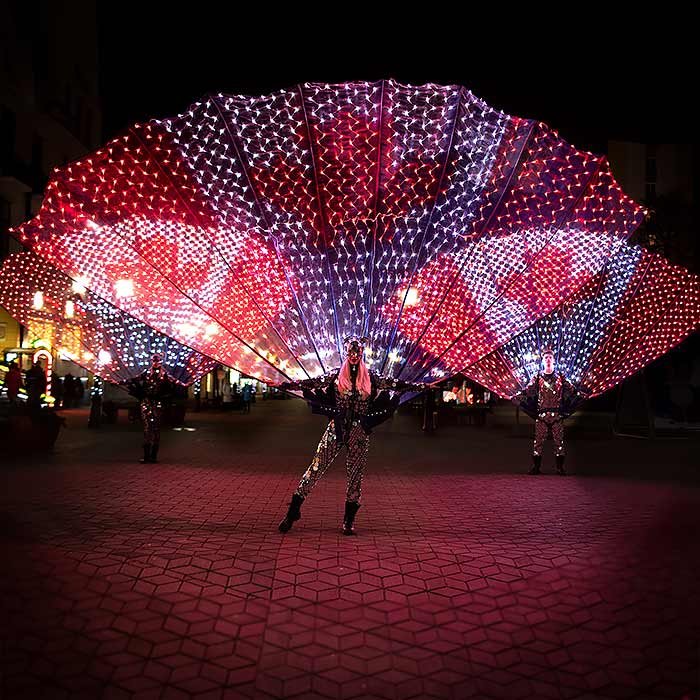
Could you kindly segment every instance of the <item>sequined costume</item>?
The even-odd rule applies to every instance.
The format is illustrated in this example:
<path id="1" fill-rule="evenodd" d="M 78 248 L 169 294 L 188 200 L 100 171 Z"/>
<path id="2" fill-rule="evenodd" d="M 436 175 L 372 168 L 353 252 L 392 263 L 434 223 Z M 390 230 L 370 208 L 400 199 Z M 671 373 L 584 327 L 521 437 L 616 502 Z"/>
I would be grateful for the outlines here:
<path id="1" fill-rule="evenodd" d="M 140 404 L 140 408 L 141 416 L 144 427 L 144 444 L 149 445 L 159 445 L 160 439 L 162 412 L 162 405 L 160 400 L 152 399 L 143 399 Z"/>
<path id="2" fill-rule="evenodd" d="M 367 453 L 369 449 L 369 436 L 373 428 L 388 419 L 396 409 L 401 393 L 423 391 L 423 385 L 410 384 L 393 379 L 383 379 L 371 373 L 372 393 L 365 398 L 356 388 L 344 395 L 338 389 L 337 382 L 338 372 L 326 376 L 297 383 L 315 413 L 321 413 L 332 418 L 322 436 L 310 465 L 303 475 L 295 493 L 305 499 L 344 447 L 346 451 L 345 464 L 348 482 L 346 500 L 358 504 L 362 496 L 362 479 L 367 463 Z"/>
<path id="3" fill-rule="evenodd" d="M 311 463 L 301 479 L 295 493 L 306 498 L 345 445 L 347 450 L 346 459 L 347 485 L 346 500 L 352 502 L 359 503 L 361 499 L 361 486 L 362 478 L 366 465 L 369 442 L 369 437 L 359 425 L 353 426 L 347 435 L 347 439 L 344 444 L 338 442 L 334 425 L 330 422 L 323 434 Z"/>
<path id="4" fill-rule="evenodd" d="M 361 484 L 366 464 L 369 445 L 369 436 L 373 428 L 390 417 L 395 412 L 401 393 L 422 391 L 424 386 L 391 379 L 383 379 L 370 372 L 372 392 L 365 398 L 356 388 L 344 394 L 338 390 L 337 382 L 338 372 L 320 378 L 295 383 L 301 389 L 314 412 L 328 415 L 331 419 L 320 441 L 311 463 L 303 475 L 295 493 L 305 499 L 342 449 L 346 449 L 347 490 L 346 497 L 347 502 L 359 503 L 361 499 Z"/>
<path id="5" fill-rule="evenodd" d="M 535 435 L 533 443 L 533 455 L 541 458 L 544 441 L 549 438 L 553 439 L 556 457 L 565 457 L 564 430 L 563 421 L 566 414 L 564 407 L 565 397 L 575 392 L 573 385 L 560 374 L 553 372 L 549 374 L 541 373 L 533 380 L 524 393 L 524 401 L 531 402 L 535 411 Z"/>
<path id="6" fill-rule="evenodd" d="M 287 533 L 301 517 L 301 505 L 342 449 L 346 449 L 347 488 L 342 531 L 344 535 L 354 535 L 354 519 L 360 507 L 362 479 L 367 461 L 370 434 L 373 428 L 391 416 L 398 406 L 401 393 L 423 391 L 426 387 L 421 384 L 413 384 L 394 379 L 384 379 L 370 372 L 362 357 L 369 338 L 349 335 L 344 341 L 345 359 L 338 370 L 321 377 L 281 384 L 279 388 L 283 390 L 301 390 L 313 412 L 326 415 L 330 420 L 323 434 L 311 463 L 304 473 L 290 501 L 287 513 L 278 526 L 280 532 Z"/>
<path id="7" fill-rule="evenodd" d="M 141 417 L 143 422 L 144 436 L 144 462 L 155 462 L 159 448 L 162 414 L 162 399 L 171 392 L 174 384 L 181 384 L 169 375 L 162 366 L 150 368 L 134 379 L 130 380 L 126 385 L 130 393 L 139 399 Z"/>

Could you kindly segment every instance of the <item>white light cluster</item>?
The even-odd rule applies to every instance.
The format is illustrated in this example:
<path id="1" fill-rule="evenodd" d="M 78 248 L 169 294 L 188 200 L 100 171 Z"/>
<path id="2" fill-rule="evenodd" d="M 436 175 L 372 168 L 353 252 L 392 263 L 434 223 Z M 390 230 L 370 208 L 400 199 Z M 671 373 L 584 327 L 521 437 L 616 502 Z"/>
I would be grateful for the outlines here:
<path id="1" fill-rule="evenodd" d="M 154 351 L 162 354 L 167 372 L 184 383 L 190 383 L 215 367 L 215 361 L 198 353 L 155 331 L 136 319 L 120 311 L 88 290 L 78 294 L 71 279 L 30 252 L 9 255 L 0 269 L 0 303 L 15 318 L 26 327 L 28 337 L 44 337 L 63 359 L 75 361 L 101 377 L 115 382 L 135 377 L 149 367 Z M 36 288 L 41 288 L 41 304 L 37 304 Z"/>
<path id="2" fill-rule="evenodd" d="M 511 396 L 525 389 L 542 369 L 541 357 L 546 348 L 555 353 L 555 370 L 563 374 L 579 391 L 579 400 L 602 393 L 636 372 L 681 341 L 700 326 L 700 278 L 640 248 L 625 245 L 621 247 L 603 271 L 575 291 L 562 305 L 502 346 L 465 370 L 470 377 L 502 396 Z"/>
<path id="3" fill-rule="evenodd" d="M 262 97 L 213 96 L 195 104 L 176 118 L 139 125 L 82 161 L 64 167 L 50 185 L 39 215 L 19 231 L 23 242 L 105 300 L 162 333 L 221 362 L 268 381 L 321 374 L 339 365 L 343 337 L 367 334 L 375 351 L 373 369 L 409 380 L 448 375 L 482 358 L 548 313 L 599 270 L 640 221 L 643 211 L 621 193 L 604 160 L 569 146 L 543 124 L 502 114 L 459 86 L 404 86 L 390 80 L 333 85 L 310 83 Z"/>

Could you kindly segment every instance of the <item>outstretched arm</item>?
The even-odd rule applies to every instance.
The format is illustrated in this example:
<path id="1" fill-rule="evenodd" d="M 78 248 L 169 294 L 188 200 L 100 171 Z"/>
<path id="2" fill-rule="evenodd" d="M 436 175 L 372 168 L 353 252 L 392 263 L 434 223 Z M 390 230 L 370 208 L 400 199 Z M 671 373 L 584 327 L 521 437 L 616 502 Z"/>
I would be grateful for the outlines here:
<path id="1" fill-rule="evenodd" d="M 375 377 L 375 384 L 378 390 L 389 390 L 400 394 L 412 392 L 417 393 L 421 393 L 427 390 L 430 385 L 423 383 L 413 383 L 391 378 Z"/>
<path id="2" fill-rule="evenodd" d="M 189 385 L 177 379 L 173 376 L 169 374 L 166 371 L 166 377 L 169 382 L 177 386 L 184 387 L 188 387 Z"/>
<path id="3" fill-rule="evenodd" d="M 537 386 L 537 382 L 538 376 L 536 375 L 525 388 L 513 395 L 510 400 L 514 403 L 519 404 L 525 400 L 532 397 L 536 394 Z"/>
<path id="4" fill-rule="evenodd" d="M 277 389 L 284 391 L 301 390 L 305 389 L 310 390 L 325 388 L 335 380 L 335 373 L 327 373 L 327 374 L 317 377 L 301 380 L 294 380 L 275 385 Z"/>
<path id="5" fill-rule="evenodd" d="M 139 376 L 120 380 L 118 383 L 118 385 L 127 389 L 132 386 L 138 383 L 142 380 L 142 376 L 140 374 Z"/>
<path id="6" fill-rule="evenodd" d="M 562 376 L 562 389 L 565 394 L 567 393 L 572 394 L 577 393 L 582 395 L 586 395 L 586 391 L 577 387 L 569 380 L 566 377 Z"/>
<path id="7" fill-rule="evenodd" d="M 141 400 L 143 393 L 143 383 L 141 375 L 136 377 L 130 378 L 119 381 L 118 386 L 122 387 L 129 394 L 133 397 Z"/>

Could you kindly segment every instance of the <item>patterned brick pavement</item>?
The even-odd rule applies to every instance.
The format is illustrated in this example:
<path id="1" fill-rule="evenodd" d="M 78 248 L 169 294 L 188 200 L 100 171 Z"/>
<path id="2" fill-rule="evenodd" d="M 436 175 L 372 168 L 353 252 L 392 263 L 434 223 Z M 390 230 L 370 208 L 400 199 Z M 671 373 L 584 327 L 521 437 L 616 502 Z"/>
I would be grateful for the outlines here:
<path id="1" fill-rule="evenodd" d="M 136 426 L 108 426 L 98 433 L 80 428 L 85 414 L 73 414 L 52 458 L 3 466 L 0 496 L 3 620 L 2 698 L 390 698 L 698 698 L 700 670 L 700 547 L 698 543 L 699 490 L 690 482 L 651 480 L 648 466 L 664 458 L 691 471 L 698 444 L 578 439 L 572 442 L 572 478 L 513 474 L 526 466 L 527 443 L 503 427 L 446 429 L 429 438 L 417 431 L 412 416 L 399 416 L 375 438 L 355 539 L 338 534 L 343 495 L 342 468 L 333 469 L 304 506 L 302 519 L 286 537 L 275 526 L 323 425 L 293 401 L 255 405 L 253 417 L 201 414 L 191 421 L 198 431 L 167 434 L 159 466 L 134 464 L 140 442 Z M 643 479 L 629 477 L 636 464 Z"/>

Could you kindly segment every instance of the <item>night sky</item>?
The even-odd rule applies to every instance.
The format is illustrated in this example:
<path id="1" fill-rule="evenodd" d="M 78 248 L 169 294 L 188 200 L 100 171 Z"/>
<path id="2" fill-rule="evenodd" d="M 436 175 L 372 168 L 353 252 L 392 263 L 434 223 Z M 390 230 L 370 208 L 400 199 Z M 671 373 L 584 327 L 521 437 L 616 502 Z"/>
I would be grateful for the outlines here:
<path id="1" fill-rule="evenodd" d="M 694 141 L 694 40 L 681 34 L 682 20 L 671 34 L 661 18 L 649 18 L 642 31 L 624 23 L 614 27 L 571 30 L 572 23 L 563 23 L 567 30 L 541 27 L 533 17 L 524 17 L 522 29 L 508 32 L 475 22 L 480 29 L 470 29 L 466 18 L 457 23 L 454 17 L 425 17 L 375 21 L 368 15 L 330 4 L 334 18 L 326 27 L 309 24 L 324 19 L 321 14 L 279 17 L 273 9 L 255 16 L 242 15 L 217 3 L 191 4 L 179 12 L 174 4 L 138 4 L 100 5 L 101 90 L 105 109 L 104 140 L 110 138 L 133 122 L 175 115 L 206 93 L 262 94 L 302 82 L 337 82 L 389 78 L 414 85 L 429 82 L 464 85 L 493 106 L 516 116 L 541 119 L 578 147 L 600 152 L 608 139 L 689 143 Z M 335 13 L 349 12 L 342 22 Z"/>

